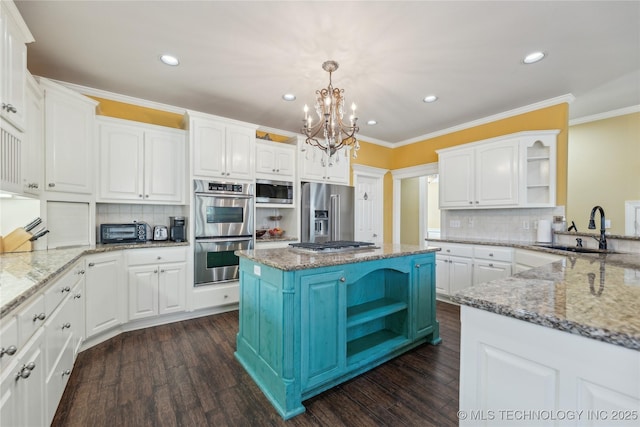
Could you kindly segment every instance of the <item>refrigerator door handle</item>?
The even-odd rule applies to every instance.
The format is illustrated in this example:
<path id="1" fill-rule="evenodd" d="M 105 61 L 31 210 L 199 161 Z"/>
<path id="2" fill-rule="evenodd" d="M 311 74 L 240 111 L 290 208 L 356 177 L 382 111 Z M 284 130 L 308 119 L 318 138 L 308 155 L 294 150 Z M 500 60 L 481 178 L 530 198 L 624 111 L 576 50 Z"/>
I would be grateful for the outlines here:
<path id="1" fill-rule="evenodd" d="M 331 233 L 330 238 L 333 241 L 339 240 L 341 226 L 340 225 L 340 194 L 331 194 L 330 197 L 330 209 L 331 207 L 330 215 L 330 219 L 332 223 L 330 226 Z"/>

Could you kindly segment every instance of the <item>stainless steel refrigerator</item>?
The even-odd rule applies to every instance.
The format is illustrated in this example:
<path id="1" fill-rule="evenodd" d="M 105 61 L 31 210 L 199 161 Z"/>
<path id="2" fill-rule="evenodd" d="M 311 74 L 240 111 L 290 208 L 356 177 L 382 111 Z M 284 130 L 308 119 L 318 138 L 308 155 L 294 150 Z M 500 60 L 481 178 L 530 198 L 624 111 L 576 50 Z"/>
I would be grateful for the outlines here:
<path id="1" fill-rule="evenodd" d="M 301 189 L 301 242 L 311 242 L 322 243 L 327 241 L 346 240 L 352 241 L 354 237 L 354 188 L 349 186 L 329 184 L 302 182 Z"/>

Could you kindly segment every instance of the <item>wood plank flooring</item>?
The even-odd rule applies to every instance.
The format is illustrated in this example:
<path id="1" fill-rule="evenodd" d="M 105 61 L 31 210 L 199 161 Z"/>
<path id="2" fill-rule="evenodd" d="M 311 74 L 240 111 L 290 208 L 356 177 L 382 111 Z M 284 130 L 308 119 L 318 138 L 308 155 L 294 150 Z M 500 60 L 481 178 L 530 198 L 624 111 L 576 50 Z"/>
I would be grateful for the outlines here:
<path id="1" fill-rule="evenodd" d="M 54 419 L 52 426 L 373 426 L 458 426 L 456 415 L 458 408 L 460 334 L 459 307 L 438 301 L 437 308 L 443 342 L 437 346 L 425 344 L 370 371 L 304 402 L 307 411 L 285 423 L 233 356 L 238 320 L 237 311 L 126 333 L 85 351 L 80 354 Z"/>

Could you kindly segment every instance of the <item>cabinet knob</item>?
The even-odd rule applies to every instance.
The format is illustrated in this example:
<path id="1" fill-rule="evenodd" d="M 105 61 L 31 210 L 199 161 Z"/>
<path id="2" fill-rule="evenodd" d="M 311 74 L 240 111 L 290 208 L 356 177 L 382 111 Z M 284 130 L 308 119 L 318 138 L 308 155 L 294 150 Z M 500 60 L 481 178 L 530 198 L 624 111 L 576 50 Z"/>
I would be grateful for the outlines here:
<path id="1" fill-rule="evenodd" d="M 494 256 L 493 253 L 489 253 L 489 256 L 492 257 Z"/>
<path id="2" fill-rule="evenodd" d="M 158 272 L 157 268 L 156 271 L 155 269 L 153 273 L 155 274 L 159 273 Z"/>
<path id="3" fill-rule="evenodd" d="M 50 183 L 47 185 L 51 188 L 55 187 L 55 183 Z"/>
<path id="4" fill-rule="evenodd" d="M 476 204 L 479 204 L 479 201 L 475 201 Z"/>
<path id="5" fill-rule="evenodd" d="M 276 169 L 272 169 L 272 172 L 276 172 Z"/>
<path id="6" fill-rule="evenodd" d="M 142 194 L 138 194 L 140 195 L 137 197 L 142 198 L 143 197 Z"/>
<path id="7" fill-rule="evenodd" d="M 162 269 L 161 268 L 160 273 L 164 273 L 165 271 L 166 270 Z"/>
<path id="8" fill-rule="evenodd" d="M 71 324 L 68 322 L 64 324 L 63 323 L 62 328 L 63 330 L 71 327 Z"/>
<path id="9" fill-rule="evenodd" d="M 230 173 L 228 172 L 227 171 L 226 176 L 230 176 Z"/>
<path id="10" fill-rule="evenodd" d="M 61 293 L 70 292 L 70 288 L 69 286 L 65 286 L 65 287 L 61 289 Z"/>
<path id="11" fill-rule="evenodd" d="M 277 169 L 276 172 L 279 172 L 281 170 Z"/>
<path id="12" fill-rule="evenodd" d="M 63 378 L 65 376 L 69 376 L 71 372 L 70 369 L 67 369 L 63 371 L 62 374 Z"/>
<path id="13" fill-rule="evenodd" d="M 147 194 L 146 193 L 145 198 L 149 198 L 149 195 Z"/>
<path id="14" fill-rule="evenodd" d="M 95 265 L 95 263 L 90 262 L 88 265 L 88 267 L 94 267 Z"/>
<path id="15" fill-rule="evenodd" d="M 81 294 L 79 293 L 75 294 L 73 297 L 74 299 L 78 299 L 81 298 Z"/>
<path id="16" fill-rule="evenodd" d="M 16 113 L 17 111 L 17 110 L 13 105 L 9 104 L 2 103 L 2 109 L 3 109 L 10 113 Z"/>
<path id="17" fill-rule="evenodd" d="M 414 267 L 419 268 L 422 266 L 420 264 L 415 264 L 417 265 Z"/>
<path id="18" fill-rule="evenodd" d="M 225 299 L 229 298 L 227 297 L 229 296 L 225 294 L 223 297 Z"/>
<path id="19" fill-rule="evenodd" d="M 489 267 L 494 267 L 494 264 L 493 263 L 489 263 Z"/>
<path id="20" fill-rule="evenodd" d="M 157 260 L 159 260 L 163 258 L 161 256 L 157 256 Z"/>
<path id="21" fill-rule="evenodd" d="M 345 277 L 342 277 L 339 279 L 341 283 L 342 281 L 343 283 L 346 282 L 346 278 Z"/>
<path id="22" fill-rule="evenodd" d="M 39 184 L 38 183 L 34 183 L 33 186 L 33 188 L 37 189 L 39 188 Z"/>
<path id="23" fill-rule="evenodd" d="M 473 204 L 473 202 L 471 201 L 469 201 L 469 204 Z"/>
<path id="24" fill-rule="evenodd" d="M 6 353 L 9 357 L 10 356 L 14 355 L 17 351 L 17 347 L 14 345 L 12 345 L 5 349 L 4 347 L 0 348 L 0 357 L 4 356 Z"/>
<path id="25" fill-rule="evenodd" d="M 44 320 L 46 316 L 45 317 L 45 313 L 41 313 L 39 314 L 34 314 L 33 319 L 34 322 L 38 320 Z"/>

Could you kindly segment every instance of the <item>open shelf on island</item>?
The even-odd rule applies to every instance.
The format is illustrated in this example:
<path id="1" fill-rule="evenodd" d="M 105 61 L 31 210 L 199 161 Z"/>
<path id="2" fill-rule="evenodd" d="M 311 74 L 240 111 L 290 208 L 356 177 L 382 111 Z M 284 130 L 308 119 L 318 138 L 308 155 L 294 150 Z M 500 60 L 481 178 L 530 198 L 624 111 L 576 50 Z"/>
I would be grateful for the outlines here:
<path id="1" fill-rule="evenodd" d="M 355 306 L 349 307 L 347 311 L 347 327 L 350 328 L 379 318 L 384 317 L 407 308 L 407 304 L 404 302 L 395 301 L 388 298 L 383 298 Z"/>
<path id="2" fill-rule="evenodd" d="M 390 330 L 380 330 L 354 340 L 347 343 L 347 364 L 350 365 L 366 358 L 378 352 L 386 352 L 393 347 L 400 346 L 408 340 L 407 336 L 399 334 Z"/>

